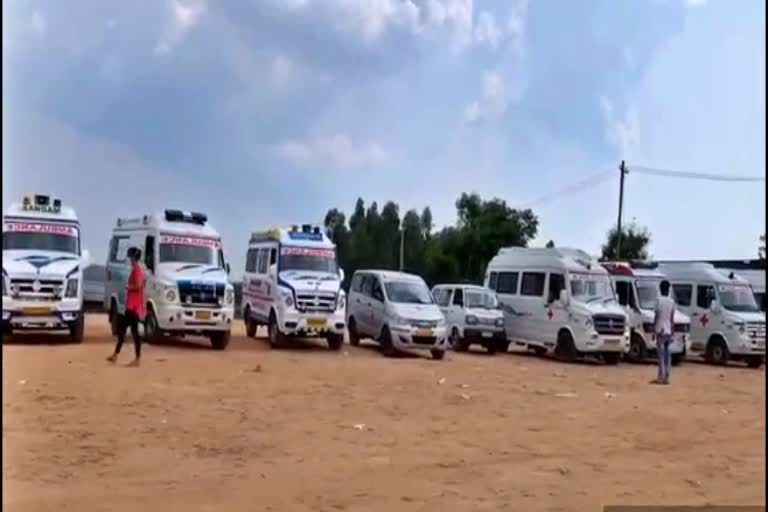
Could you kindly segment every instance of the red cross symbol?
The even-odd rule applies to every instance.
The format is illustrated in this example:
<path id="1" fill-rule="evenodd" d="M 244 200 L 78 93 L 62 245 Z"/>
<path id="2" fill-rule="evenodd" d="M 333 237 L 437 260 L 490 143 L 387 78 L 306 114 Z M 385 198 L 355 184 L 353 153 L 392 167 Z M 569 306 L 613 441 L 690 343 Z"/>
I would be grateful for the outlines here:
<path id="1" fill-rule="evenodd" d="M 701 317 L 700 321 L 703 327 L 707 327 L 706 326 L 709 321 L 707 314 L 703 314 Z"/>
<path id="2" fill-rule="evenodd" d="M 548 308 L 548 312 L 547 315 L 550 320 L 551 320 L 553 316 L 553 312 L 551 308 L 549 310 Z"/>

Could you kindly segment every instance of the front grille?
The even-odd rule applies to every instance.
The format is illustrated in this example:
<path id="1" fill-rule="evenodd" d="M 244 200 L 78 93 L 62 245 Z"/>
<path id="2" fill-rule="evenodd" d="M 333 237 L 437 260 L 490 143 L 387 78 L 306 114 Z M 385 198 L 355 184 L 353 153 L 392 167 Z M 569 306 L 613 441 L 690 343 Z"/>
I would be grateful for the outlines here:
<path id="1" fill-rule="evenodd" d="M 197 306 L 218 306 L 222 303 L 225 290 L 225 285 L 222 283 L 200 283 L 189 281 L 179 281 L 178 284 L 180 301 L 182 305 Z"/>
<path id="2" fill-rule="evenodd" d="M 63 292 L 63 281 L 55 279 L 11 279 L 11 291 L 24 299 L 43 302 L 48 301 L 58 300 Z"/>
<path id="3" fill-rule="evenodd" d="M 416 336 L 412 337 L 412 339 L 413 344 L 424 345 L 432 345 L 435 343 L 436 339 L 435 337 L 426 337 Z"/>
<path id="4" fill-rule="evenodd" d="M 413 327 L 420 328 L 436 328 L 438 323 L 437 321 L 419 320 L 411 320 L 410 323 Z"/>
<path id="5" fill-rule="evenodd" d="M 625 320 L 623 317 L 616 315 L 595 315 L 593 318 L 594 329 L 601 335 L 622 335 L 625 330 Z"/>
<path id="6" fill-rule="evenodd" d="M 298 293 L 296 298 L 297 300 L 297 308 L 303 312 L 333 312 L 336 308 L 337 299 L 335 293 Z"/>
<path id="7" fill-rule="evenodd" d="M 674 332 L 679 333 L 688 333 L 690 330 L 690 324 L 686 323 L 678 323 L 674 325 Z"/>
<path id="8" fill-rule="evenodd" d="M 483 325 L 495 326 L 496 324 L 496 319 L 494 318 L 479 318 L 478 320 L 478 324 Z"/>
<path id="9" fill-rule="evenodd" d="M 748 322 L 746 328 L 750 338 L 759 339 L 765 339 L 766 335 L 766 327 L 764 322 Z"/>

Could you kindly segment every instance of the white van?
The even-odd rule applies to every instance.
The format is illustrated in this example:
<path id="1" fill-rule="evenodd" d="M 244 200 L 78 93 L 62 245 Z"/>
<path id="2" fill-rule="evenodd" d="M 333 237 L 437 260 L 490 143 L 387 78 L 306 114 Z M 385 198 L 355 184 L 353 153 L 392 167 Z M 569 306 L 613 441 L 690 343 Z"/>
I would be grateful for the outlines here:
<path id="1" fill-rule="evenodd" d="M 451 347 L 458 352 L 466 352 L 474 343 L 483 346 L 491 355 L 497 351 L 506 352 L 509 344 L 504 328 L 504 316 L 498 300 L 494 291 L 484 287 L 471 285 L 457 284 L 440 284 L 432 288 L 432 295 L 435 301 L 440 308 L 446 320 L 446 327 Z"/>
<path id="2" fill-rule="evenodd" d="M 634 362 L 641 362 L 656 354 L 655 324 L 654 324 L 656 303 L 660 294 L 660 284 L 666 277 L 656 269 L 656 265 L 632 264 L 620 262 L 604 262 L 602 264 L 610 274 L 619 303 L 627 313 L 630 329 L 630 350 L 624 357 Z M 674 314 L 674 334 L 670 349 L 672 364 L 677 365 L 681 363 L 689 349 L 690 318 L 677 309 Z M 669 294 L 674 297 L 673 289 Z"/>
<path id="3" fill-rule="evenodd" d="M 200 335 L 208 337 L 214 349 L 223 350 L 229 343 L 231 326 L 234 316 L 234 290 L 228 279 L 229 265 L 225 260 L 220 235 L 208 223 L 206 214 L 169 209 L 161 213 L 132 218 L 119 218 L 114 228 L 109 246 L 106 266 L 105 307 L 109 313 L 112 329 L 116 333 L 118 313 L 124 314 L 126 285 L 130 270 L 130 264 L 126 252 L 131 246 L 140 249 L 146 274 L 145 294 L 147 303 L 144 330 L 148 341 L 154 341 L 166 335 Z"/>
<path id="4" fill-rule="evenodd" d="M 343 272 L 338 266 L 334 244 L 318 226 L 304 225 L 286 229 L 276 228 L 269 231 L 253 233 L 249 242 L 242 288 L 242 309 L 247 335 L 254 338 L 258 325 L 267 325 L 270 345 L 275 348 L 283 344 L 288 336 L 325 336 L 330 350 L 339 350 L 343 344 L 345 328 L 344 310 L 346 297 L 341 285 L 344 277 Z"/>
<path id="5" fill-rule="evenodd" d="M 13 331 L 32 330 L 67 330 L 71 340 L 78 343 L 82 341 L 84 332 L 83 293 L 83 271 L 90 263 L 90 256 L 87 250 L 81 250 L 80 226 L 74 209 L 62 205 L 61 200 L 39 195 L 24 197 L 21 203 L 14 203 L 3 213 L 2 246 L 2 336 L 10 335 Z"/>
<path id="6" fill-rule="evenodd" d="M 400 351 L 416 349 L 428 349 L 434 359 L 442 359 L 448 346 L 444 316 L 434 301 L 426 284 L 421 277 L 407 273 L 378 270 L 359 270 L 354 273 L 351 283 L 349 301 L 346 314 L 349 331 L 350 343 L 354 346 L 358 345 L 361 338 L 371 338 L 378 341 L 384 355 L 391 356 Z"/>
<path id="7" fill-rule="evenodd" d="M 626 314 L 616 301 L 610 277 L 598 261 L 583 251 L 565 248 L 532 248 L 512 247 L 503 249 L 490 261 L 485 277 L 485 285 L 495 291 L 504 308 L 506 332 L 512 341 L 539 354 L 551 351 L 560 358 L 570 360 L 586 354 L 599 356 L 608 364 L 616 364 L 629 348 L 629 332 Z"/>
<path id="8" fill-rule="evenodd" d="M 691 318 L 690 349 L 692 354 L 704 355 L 708 362 L 724 365 L 729 359 L 745 361 L 750 367 L 759 368 L 765 360 L 765 314 L 758 309 L 752 289 L 747 281 L 731 273 L 726 274 L 709 263 L 660 263 L 658 269 L 667 276 L 672 285 L 678 307 Z"/>

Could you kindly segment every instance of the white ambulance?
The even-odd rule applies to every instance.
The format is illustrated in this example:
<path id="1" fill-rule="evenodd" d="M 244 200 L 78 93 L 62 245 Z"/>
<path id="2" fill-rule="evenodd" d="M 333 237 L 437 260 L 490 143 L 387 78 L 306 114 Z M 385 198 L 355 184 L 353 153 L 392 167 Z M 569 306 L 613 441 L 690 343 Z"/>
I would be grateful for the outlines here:
<path id="1" fill-rule="evenodd" d="M 249 243 L 242 289 L 242 310 L 248 336 L 253 337 L 259 325 L 267 325 L 270 345 L 276 348 L 283 344 L 288 336 L 324 336 L 331 350 L 339 350 L 343 343 L 345 328 L 345 294 L 341 287 L 344 275 L 337 265 L 335 246 L 318 226 L 302 225 L 285 229 L 277 228 L 263 232 L 253 232 Z"/>
<path id="2" fill-rule="evenodd" d="M 2 257 L 2 331 L 4 336 L 16 331 L 29 330 L 67 330 L 73 342 L 81 342 L 84 334 L 83 295 L 83 269 L 90 264 L 90 254 L 81 249 L 80 225 L 74 210 L 61 204 L 61 200 L 45 195 L 23 197 L 22 202 L 10 206 L 4 213 L 2 233 L 3 248 Z"/>
<path id="3" fill-rule="evenodd" d="M 667 276 L 672 285 L 678 307 L 691 318 L 690 349 L 692 354 L 703 355 L 709 363 L 725 364 L 730 360 L 744 360 L 750 367 L 759 368 L 765 360 L 765 341 L 766 337 L 765 314 L 759 310 L 750 283 L 731 272 L 726 274 L 709 263 L 659 263 L 659 270 Z"/>
<path id="4" fill-rule="evenodd" d="M 603 262 L 602 264 L 610 274 L 618 301 L 627 314 L 630 326 L 630 348 L 625 357 L 633 362 L 641 362 L 656 354 L 656 346 L 654 318 L 656 303 L 660 294 L 660 284 L 665 278 L 664 274 L 658 271 L 655 264 L 648 264 L 616 262 Z M 689 347 L 690 318 L 676 309 L 674 316 L 673 339 L 670 349 L 672 364 L 677 365 L 681 363 Z M 674 296 L 672 289 L 669 295 Z"/>
<path id="5" fill-rule="evenodd" d="M 113 230 L 106 266 L 105 307 L 109 312 L 114 334 L 117 328 L 117 313 L 124 314 L 126 285 L 131 269 L 126 252 L 131 247 L 137 247 L 141 252 L 146 275 L 145 289 L 147 308 L 144 328 L 147 339 L 152 342 L 166 335 L 200 335 L 208 337 L 213 348 L 219 350 L 225 349 L 229 343 L 231 325 L 234 318 L 234 289 L 228 278 L 229 266 L 225 259 L 220 235 L 208 222 L 205 214 L 168 209 L 162 213 L 145 215 L 133 218 L 119 218 Z"/>
<path id="6" fill-rule="evenodd" d="M 502 249 L 489 263 L 484 282 L 485 286 L 495 290 L 505 313 L 505 330 L 511 341 L 542 355 L 551 351 L 559 358 L 569 360 L 585 355 L 599 356 L 608 364 L 616 364 L 629 348 L 629 332 L 626 314 L 617 302 L 609 275 L 596 259 L 581 250 L 565 248 L 534 248 L 512 247 Z"/>

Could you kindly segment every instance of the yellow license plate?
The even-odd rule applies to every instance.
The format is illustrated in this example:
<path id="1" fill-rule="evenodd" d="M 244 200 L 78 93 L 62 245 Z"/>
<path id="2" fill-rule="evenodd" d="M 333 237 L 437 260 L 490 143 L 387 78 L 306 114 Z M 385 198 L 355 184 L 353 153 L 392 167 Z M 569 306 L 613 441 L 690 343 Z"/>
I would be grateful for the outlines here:
<path id="1" fill-rule="evenodd" d="M 604 341 L 604 344 L 609 345 L 616 345 L 620 344 L 621 340 L 619 339 L 608 339 Z"/>
<path id="2" fill-rule="evenodd" d="M 210 320 L 211 318 L 211 312 L 207 311 L 196 311 L 195 316 L 196 319 L 201 320 Z"/>
<path id="3" fill-rule="evenodd" d="M 326 325 L 326 319 L 320 318 L 315 318 L 313 319 L 308 319 L 307 322 L 307 326 L 310 328 L 318 329 L 319 328 L 324 328 Z"/>
<path id="4" fill-rule="evenodd" d="M 423 337 L 428 337 L 432 336 L 432 330 L 430 329 L 417 329 L 416 334 L 416 336 Z"/>
<path id="5" fill-rule="evenodd" d="M 51 309 L 47 307 L 30 307 L 23 309 L 23 314 L 27 316 L 45 316 L 51 314 Z"/>

